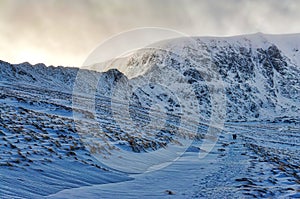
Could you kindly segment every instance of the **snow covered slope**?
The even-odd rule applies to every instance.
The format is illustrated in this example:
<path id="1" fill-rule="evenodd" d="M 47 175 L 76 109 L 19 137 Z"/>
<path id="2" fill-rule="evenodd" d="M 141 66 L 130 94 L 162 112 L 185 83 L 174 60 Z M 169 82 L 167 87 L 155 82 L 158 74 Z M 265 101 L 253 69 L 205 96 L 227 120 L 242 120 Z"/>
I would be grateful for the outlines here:
<path id="1" fill-rule="evenodd" d="M 300 40 L 300 35 L 266 35 L 259 33 L 252 35 L 240 36 L 224 38 L 182 38 L 165 41 L 151 45 L 127 57 L 114 60 L 104 66 L 101 64 L 96 64 L 90 67 L 91 69 L 98 70 L 117 68 L 129 78 L 137 79 L 136 77 L 142 74 L 146 76 L 158 74 L 164 78 L 168 79 L 174 76 L 174 69 L 185 76 L 186 80 L 193 86 L 198 85 L 195 92 L 198 97 L 200 107 L 200 111 L 206 120 L 210 115 L 210 106 L 209 91 L 206 87 L 210 80 L 206 76 L 212 76 L 212 70 L 221 75 L 224 84 L 227 100 L 226 121 L 235 121 L 274 120 L 286 117 L 299 118 L 300 88 L 299 46 Z M 185 91 L 178 86 L 175 92 L 180 93 Z M 172 81 L 180 81 L 171 79 L 163 82 Z"/>
<path id="2" fill-rule="evenodd" d="M 203 138 L 207 128 L 207 122 L 214 113 L 210 86 L 220 84 L 224 85 L 225 101 L 225 118 L 226 122 L 255 121 L 284 121 L 288 122 L 299 121 L 300 109 L 300 61 L 299 48 L 300 35 L 270 35 L 257 34 L 226 38 L 182 38 L 159 42 L 126 57 L 108 62 L 109 66 L 102 63 L 87 68 L 94 70 L 59 67 L 47 67 L 43 64 L 31 65 L 29 63 L 15 64 L 0 62 L 0 177 L 2 187 L 0 197 L 8 198 L 13 197 L 38 198 L 42 195 L 49 195 L 64 189 L 88 185 L 122 181 L 132 179 L 126 175 L 118 173 L 103 165 L 91 155 L 98 150 L 87 144 L 84 139 L 95 134 L 100 135 L 95 125 L 95 121 L 101 125 L 101 133 L 107 137 L 113 145 L 127 151 L 138 153 L 151 153 L 181 140 L 173 132 L 182 129 L 194 133 L 199 139 Z M 96 118 L 86 103 L 74 105 L 74 93 L 79 101 L 89 101 L 89 94 L 94 94 Z M 108 156 L 111 145 L 101 149 L 102 153 Z M 116 115 L 124 109 L 129 109 L 129 115 Z M 139 129 L 148 125 L 147 133 L 139 133 Z M 78 81 L 78 74 L 84 75 L 84 81 Z M 133 134 L 124 131 L 124 129 L 135 130 Z M 118 97 L 128 95 L 127 101 Z M 153 126 L 161 130 L 151 132 Z M 82 133 L 88 136 L 82 138 Z M 10 187 L 13 183 L 16 189 Z M 186 119 L 187 123 L 179 120 Z M 136 128 L 132 129 L 132 122 Z"/>
<path id="3" fill-rule="evenodd" d="M 209 93 L 206 85 L 199 85 L 200 80 L 206 82 L 205 76 L 210 75 L 207 66 L 202 63 L 205 57 L 215 67 L 215 71 L 221 75 L 226 90 L 227 104 L 226 121 L 274 120 L 283 117 L 299 118 L 300 80 L 299 51 L 300 35 L 266 35 L 259 33 L 258 34 L 224 38 L 182 38 L 166 41 L 150 46 L 151 48 L 139 51 L 127 57 L 114 61 L 108 68 L 117 68 L 129 78 L 133 78 L 139 75 L 151 75 L 162 72 L 161 77 L 167 79 L 173 75 L 174 71 L 163 70 L 161 65 L 169 70 L 174 69 L 185 76 L 185 80 L 189 81 L 190 85 L 199 84 L 195 92 L 202 99 L 199 99 L 200 109 L 204 117 L 209 118 L 210 114 L 209 107 Z M 58 90 L 70 93 L 78 70 L 74 68 L 50 67 L 40 64 L 33 66 L 27 63 L 15 65 L 3 62 L 0 65 L 1 69 L 0 78 L 1 82 L 7 82 L 11 84 L 26 85 L 45 88 L 51 90 Z M 102 87 L 98 88 L 103 95 L 109 95 L 109 86 L 114 79 L 113 73 L 111 79 L 100 78 Z M 86 71 L 90 77 L 97 78 L 108 75 Z M 97 64 L 87 68 L 98 70 L 105 68 Z M 86 82 L 86 87 L 92 87 L 93 80 L 88 80 L 91 82 Z M 182 92 L 179 87 L 174 92 L 178 94 Z M 177 81 L 175 78 L 169 81 Z"/>

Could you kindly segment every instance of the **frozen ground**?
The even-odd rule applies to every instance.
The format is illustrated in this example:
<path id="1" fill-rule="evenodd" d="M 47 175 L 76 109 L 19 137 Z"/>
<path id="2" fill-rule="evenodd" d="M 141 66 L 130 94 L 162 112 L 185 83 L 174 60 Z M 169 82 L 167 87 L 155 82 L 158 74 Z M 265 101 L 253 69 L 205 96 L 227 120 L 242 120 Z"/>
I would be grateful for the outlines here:
<path id="1" fill-rule="evenodd" d="M 272 197 L 281 198 L 300 198 L 300 170 L 299 166 L 300 148 L 300 125 L 296 121 L 271 123 L 272 122 L 244 122 L 226 123 L 224 132 L 219 136 L 219 140 L 211 153 L 203 159 L 198 158 L 201 144 L 201 140 L 195 141 L 183 156 L 172 164 L 160 170 L 134 175 L 115 171 L 97 161 L 84 146 L 74 128 L 70 104 L 70 94 L 14 85 L 2 83 L 0 93 L 1 114 L 0 131 L 0 179 L 1 183 L 0 198 L 117 198 L 229 198 L 251 198 L 255 197 L 264 198 Z M 237 133 L 238 140 L 232 140 L 232 133 Z M 47 98 L 39 94 L 48 92 Z M 199 132 L 205 134 L 205 127 Z M 105 100 L 101 102 L 105 104 Z"/>
<path id="2" fill-rule="evenodd" d="M 253 198 L 257 197 L 270 198 L 268 197 L 285 198 L 287 197 L 296 198 L 300 197 L 299 170 L 299 145 L 290 144 L 289 148 L 289 157 L 285 156 L 280 159 L 275 158 L 282 153 L 281 148 L 284 148 L 288 141 L 281 138 L 281 129 L 289 126 L 290 131 L 284 133 L 289 133 L 290 142 L 300 142 L 299 137 L 292 135 L 300 131 L 298 126 L 283 124 L 276 124 L 242 123 L 240 124 L 229 124 L 230 131 L 238 134 L 238 140 L 232 140 L 231 134 L 223 134 L 214 149 L 208 156 L 203 159 L 198 159 L 198 151 L 191 148 L 180 159 L 164 169 L 139 175 L 133 175 L 133 180 L 117 183 L 89 186 L 72 189 L 64 190 L 56 194 L 49 196 L 49 198 L 80 198 L 84 197 L 89 198 L 113 198 L 117 197 L 126 198 L 231 198 Z M 269 133 L 271 134 L 265 138 L 265 143 L 272 143 L 274 139 L 278 140 L 277 145 L 270 146 L 269 150 L 278 150 L 276 154 L 265 154 L 267 149 L 260 149 L 264 146 L 256 141 L 249 142 L 249 139 L 254 133 L 260 134 Z"/>
<path id="3" fill-rule="evenodd" d="M 183 156 L 172 164 L 160 170 L 141 174 L 120 173 L 112 170 L 95 160 L 82 144 L 76 132 L 72 130 L 73 126 L 67 102 L 58 99 L 64 94 L 57 94 L 58 98 L 51 103 L 36 102 L 38 95 L 34 97 L 34 92 L 25 93 L 17 89 L 10 90 L 6 85 L 2 90 L 1 100 L 0 151 L 1 198 L 117 198 L 238 198 L 269 197 L 284 198 L 288 197 L 295 198 L 300 197 L 300 170 L 299 165 L 300 125 L 295 123 L 281 123 L 251 122 L 227 123 L 224 132 L 220 134 L 218 142 L 209 155 L 202 159 L 198 159 L 199 148 L 201 141 L 195 141 Z M 237 133 L 237 140 L 232 140 L 232 133 Z"/>

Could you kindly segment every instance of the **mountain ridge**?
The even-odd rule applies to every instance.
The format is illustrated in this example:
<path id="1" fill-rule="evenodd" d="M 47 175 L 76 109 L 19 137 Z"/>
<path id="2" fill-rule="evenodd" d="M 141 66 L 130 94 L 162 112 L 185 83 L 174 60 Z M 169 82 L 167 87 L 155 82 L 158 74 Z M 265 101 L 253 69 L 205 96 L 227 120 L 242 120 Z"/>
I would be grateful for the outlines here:
<path id="1" fill-rule="evenodd" d="M 208 58 L 210 62 L 216 66 L 218 72 L 221 76 L 226 88 L 227 104 L 227 120 L 244 121 L 260 119 L 269 120 L 275 120 L 275 118 L 286 117 L 298 118 L 299 112 L 299 91 L 300 87 L 298 58 L 300 57 L 296 41 L 292 46 L 290 40 L 294 38 L 300 39 L 300 34 L 284 35 L 283 38 L 279 35 L 267 35 L 259 33 L 249 35 L 229 37 L 198 37 L 173 39 L 150 45 L 150 49 L 138 51 L 132 55 L 121 59 L 117 61 L 117 67 L 113 64 L 106 69 L 116 68 L 127 77 L 133 74 L 138 74 L 132 77 L 138 77 L 140 73 L 135 71 L 142 70 L 141 74 L 151 71 L 150 69 L 157 68 L 157 62 L 179 71 L 177 67 L 190 72 L 186 73 L 185 79 L 196 78 L 197 84 L 201 80 L 201 75 L 210 73 L 199 64 L 204 58 Z M 0 64 L 0 81 L 8 83 L 26 84 L 66 91 L 68 93 L 72 93 L 74 84 L 78 71 L 84 71 L 95 80 L 104 74 L 105 67 L 97 65 L 86 67 L 83 69 L 68 67 L 47 67 L 43 64 L 30 65 L 29 63 L 15 64 L 11 64 L 2 61 Z M 93 81 L 87 80 L 87 85 L 93 87 Z M 243 110 L 237 106 L 249 105 Z M 108 84 L 107 79 L 104 79 L 102 85 Z M 101 90 L 101 94 L 106 95 L 105 90 Z M 284 49 L 284 51 L 275 44 L 276 43 Z M 283 39 L 288 37 L 285 44 Z M 98 69 L 101 73 L 95 72 Z M 291 52 L 296 52 L 292 56 Z M 166 78 L 169 74 L 164 74 Z M 237 92 L 232 95 L 232 91 Z M 163 50 L 157 50 L 158 47 Z M 240 98 L 246 98 L 241 101 Z M 209 114 L 205 113 L 207 118 Z"/>

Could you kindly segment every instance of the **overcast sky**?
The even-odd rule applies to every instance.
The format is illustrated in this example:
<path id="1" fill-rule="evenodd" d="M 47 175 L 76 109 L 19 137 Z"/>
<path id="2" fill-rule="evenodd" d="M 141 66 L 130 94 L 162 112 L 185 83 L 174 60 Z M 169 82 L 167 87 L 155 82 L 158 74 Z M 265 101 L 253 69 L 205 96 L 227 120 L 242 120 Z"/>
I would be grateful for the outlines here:
<path id="1" fill-rule="evenodd" d="M 89 0 L 0 0 L 0 59 L 14 63 L 18 63 L 28 61 L 32 63 L 42 62 L 49 65 L 81 66 L 88 54 L 93 49 L 101 42 L 111 36 L 130 29 L 151 26 L 174 29 L 189 35 L 206 36 L 224 36 L 259 32 L 276 34 L 285 33 L 300 33 L 300 1 L 294 0 L 212 0 Z"/>

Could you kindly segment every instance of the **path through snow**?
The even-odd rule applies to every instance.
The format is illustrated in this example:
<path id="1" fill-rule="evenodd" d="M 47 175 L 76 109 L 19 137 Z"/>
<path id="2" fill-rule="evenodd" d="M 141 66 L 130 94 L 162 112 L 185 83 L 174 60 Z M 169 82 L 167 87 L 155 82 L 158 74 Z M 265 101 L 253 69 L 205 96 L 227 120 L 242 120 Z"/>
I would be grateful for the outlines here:
<path id="1" fill-rule="evenodd" d="M 198 159 L 198 152 L 187 152 L 178 160 L 171 165 L 163 169 L 156 171 L 133 176 L 135 180 L 123 182 L 91 186 L 65 190 L 48 197 L 51 198 L 135 198 L 192 198 L 205 197 L 216 198 L 229 197 L 233 198 L 241 196 L 240 189 L 238 185 L 242 183 L 234 180 L 245 175 L 246 170 L 250 163 L 247 156 L 245 154 L 248 149 L 244 147 L 241 141 L 236 142 L 231 139 L 231 135 L 228 134 L 222 137 L 209 155 L 202 159 Z"/>

